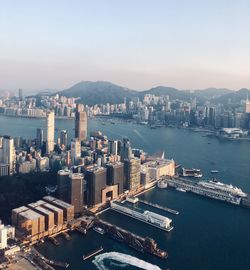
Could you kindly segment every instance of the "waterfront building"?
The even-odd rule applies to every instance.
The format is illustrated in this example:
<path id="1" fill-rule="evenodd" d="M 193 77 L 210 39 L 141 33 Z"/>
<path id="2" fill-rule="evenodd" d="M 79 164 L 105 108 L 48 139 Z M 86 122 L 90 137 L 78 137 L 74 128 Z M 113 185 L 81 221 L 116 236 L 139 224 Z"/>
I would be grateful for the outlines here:
<path id="1" fill-rule="evenodd" d="M 36 145 L 39 150 L 42 146 L 44 138 L 43 131 L 43 129 L 39 128 L 37 128 L 36 137 Z"/>
<path id="2" fill-rule="evenodd" d="M 75 121 L 75 138 L 78 138 L 80 142 L 85 141 L 87 138 L 87 119 L 88 119 L 86 111 L 85 112 L 83 104 L 77 104 L 76 108 Z"/>
<path id="3" fill-rule="evenodd" d="M 74 206 L 61 200 L 55 198 L 51 196 L 46 196 L 42 198 L 44 199 L 43 200 L 63 210 L 63 217 L 65 222 L 67 222 L 71 221 L 74 217 Z"/>
<path id="4" fill-rule="evenodd" d="M 94 206 L 94 205 L 102 203 L 102 190 L 106 188 L 106 168 L 94 166 L 92 167 L 87 169 L 85 173 L 84 174 L 84 178 L 86 181 L 87 192 L 85 202 L 86 202 L 88 206 Z"/>
<path id="5" fill-rule="evenodd" d="M 245 103 L 245 113 L 250 113 L 250 101 L 248 97 L 248 95 Z"/>
<path id="6" fill-rule="evenodd" d="M 62 147 L 66 147 L 67 145 L 67 131 L 65 130 L 61 130 L 60 135 L 60 146 Z"/>
<path id="7" fill-rule="evenodd" d="M 124 183 L 125 189 L 132 191 L 137 189 L 140 185 L 140 179 L 141 163 L 140 159 L 136 158 L 130 158 L 132 159 L 128 159 L 124 160 Z"/>
<path id="8" fill-rule="evenodd" d="M 14 144 L 14 140 L 12 137 L 8 136 L 4 136 L 0 138 L 0 163 L 5 164 L 9 166 L 9 174 L 12 175 L 15 171 L 15 167 L 16 163 L 15 161 L 16 157 Z"/>
<path id="9" fill-rule="evenodd" d="M 66 169 L 64 170 L 59 170 L 57 173 L 57 180 L 58 192 L 57 190 L 58 198 L 60 199 L 67 202 L 69 201 L 69 192 L 70 184 L 69 179 L 70 171 Z"/>
<path id="10" fill-rule="evenodd" d="M 54 137 L 55 121 L 55 116 L 54 111 L 50 111 L 52 112 L 48 112 L 47 117 L 47 135 L 46 148 L 46 152 L 49 153 L 53 151 L 54 149 Z"/>
<path id="11" fill-rule="evenodd" d="M 73 173 L 69 175 L 70 189 L 69 196 L 69 200 L 70 204 L 74 206 L 75 215 L 76 214 L 81 214 L 83 210 L 83 191 L 84 193 L 83 186 L 83 174 L 79 173 Z"/>
<path id="12" fill-rule="evenodd" d="M 175 174 L 175 164 L 174 160 L 161 159 L 157 159 L 155 160 L 149 161 L 145 163 L 144 163 L 142 167 L 145 168 L 148 173 L 150 179 L 158 180 L 163 176 L 174 176 Z"/>
<path id="13" fill-rule="evenodd" d="M 119 195 L 123 193 L 124 181 L 124 164 L 120 162 L 117 162 L 113 163 L 109 163 L 106 165 L 107 171 L 107 185 L 111 186 L 114 185 L 118 185 L 118 193 Z"/>

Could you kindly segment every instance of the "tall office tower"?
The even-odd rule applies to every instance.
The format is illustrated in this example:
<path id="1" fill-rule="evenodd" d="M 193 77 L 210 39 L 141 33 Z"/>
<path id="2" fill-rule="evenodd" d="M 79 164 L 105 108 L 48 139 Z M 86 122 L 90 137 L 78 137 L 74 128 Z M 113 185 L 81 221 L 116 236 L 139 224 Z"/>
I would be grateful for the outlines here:
<path id="1" fill-rule="evenodd" d="M 74 206 L 75 214 L 81 214 L 83 209 L 83 174 L 77 173 L 73 173 L 69 175 L 70 187 L 69 199 L 69 203 Z"/>
<path id="2" fill-rule="evenodd" d="M 67 145 L 67 131 L 65 130 L 61 130 L 60 135 L 60 146 L 63 147 L 63 146 L 66 147 Z"/>
<path id="3" fill-rule="evenodd" d="M 100 167 L 94 167 L 89 169 L 85 171 L 84 177 L 86 181 L 86 187 L 87 191 L 86 202 L 88 206 L 92 206 L 98 204 L 102 202 L 102 190 L 105 189 L 106 185 L 106 168 Z"/>
<path id="4" fill-rule="evenodd" d="M 248 97 L 248 95 L 246 100 L 245 107 L 245 113 L 250 113 L 250 101 Z"/>
<path id="5" fill-rule="evenodd" d="M 70 183 L 69 179 L 70 171 L 68 170 L 59 170 L 57 174 L 57 181 L 58 191 L 57 189 L 58 198 L 66 202 L 69 202 L 69 197 Z"/>
<path id="6" fill-rule="evenodd" d="M 123 138 L 123 140 L 121 150 L 121 160 L 124 161 L 126 159 L 130 159 L 132 156 L 132 150 L 130 142 L 128 138 Z"/>
<path id="7" fill-rule="evenodd" d="M 42 146 L 44 138 L 43 137 L 43 129 L 39 128 L 37 128 L 36 137 L 36 145 L 38 149 L 39 147 L 39 150 Z"/>
<path id="8" fill-rule="evenodd" d="M 79 142 L 86 140 L 87 138 L 87 114 L 85 110 L 84 109 L 84 105 L 82 104 L 77 104 L 75 118 L 75 138 L 77 138 L 81 141 Z"/>
<path id="9" fill-rule="evenodd" d="M 108 145 L 108 152 L 113 155 L 117 155 L 118 153 L 118 141 L 116 140 L 109 140 Z"/>
<path id="10" fill-rule="evenodd" d="M 49 153 L 53 151 L 54 149 L 54 136 L 55 122 L 55 118 L 54 111 L 50 111 L 52 112 L 48 112 L 47 117 L 47 135 L 46 148 L 46 152 Z"/>
<path id="11" fill-rule="evenodd" d="M 7 164 L 9 167 L 9 174 L 12 175 L 15 171 L 15 163 L 16 165 L 15 159 L 16 159 L 14 143 L 14 139 L 9 136 L 2 136 L 0 142 L 0 163 Z"/>
<path id="12" fill-rule="evenodd" d="M 118 185 L 118 194 L 122 194 L 123 193 L 124 181 L 124 164 L 120 162 L 115 162 L 117 163 L 110 163 L 106 165 L 107 171 L 107 184 L 110 185 Z"/>
<path id="13" fill-rule="evenodd" d="M 71 159 L 73 164 L 76 164 L 77 160 L 81 157 L 81 144 L 79 139 L 77 138 L 76 138 L 71 141 Z"/>
<path id="14" fill-rule="evenodd" d="M 19 93 L 19 100 L 22 101 L 23 99 L 23 92 L 21 88 L 20 87 L 18 91 Z"/>
<path id="15" fill-rule="evenodd" d="M 130 160 L 126 159 L 125 161 L 124 159 L 124 174 L 125 184 L 125 188 L 131 191 L 136 190 L 140 185 L 140 177 L 141 163 L 140 159 L 136 158 L 131 158 Z"/>

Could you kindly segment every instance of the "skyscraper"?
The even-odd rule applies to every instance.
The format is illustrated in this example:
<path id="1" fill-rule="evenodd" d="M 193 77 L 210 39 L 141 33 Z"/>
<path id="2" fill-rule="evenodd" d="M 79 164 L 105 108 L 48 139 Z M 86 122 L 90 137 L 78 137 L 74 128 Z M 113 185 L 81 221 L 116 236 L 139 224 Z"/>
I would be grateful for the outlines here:
<path id="1" fill-rule="evenodd" d="M 124 161 L 126 159 L 130 159 L 132 156 L 132 150 L 130 142 L 128 138 L 123 138 L 121 149 L 121 160 Z"/>
<path id="2" fill-rule="evenodd" d="M 81 144 L 78 138 L 76 138 L 72 140 L 71 143 L 71 155 L 72 163 L 75 164 L 76 164 L 77 160 L 81 157 Z"/>
<path id="3" fill-rule="evenodd" d="M 54 132 L 55 118 L 54 111 L 51 111 L 47 113 L 47 135 L 46 148 L 46 152 L 49 153 L 53 151 L 54 149 Z"/>
<path id="4" fill-rule="evenodd" d="M 57 184 L 58 188 L 57 192 L 59 199 L 63 200 L 64 201 L 69 202 L 69 195 L 70 183 L 69 179 L 70 171 L 68 170 L 59 170 L 57 173 Z"/>
<path id="5" fill-rule="evenodd" d="M 118 184 L 118 194 L 122 194 L 123 193 L 124 181 L 124 164 L 120 162 L 115 162 L 117 163 L 111 163 L 106 165 L 107 171 L 107 184 L 111 186 L 112 185 L 114 185 Z"/>
<path id="6" fill-rule="evenodd" d="M 81 213 L 83 209 L 83 174 L 77 173 L 73 173 L 69 175 L 70 187 L 70 194 L 69 203 L 73 205 L 74 205 L 75 214 L 81 214 Z"/>
<path id="7" fill-rule="evenodd" d="M 87 196 L 86 201 L 89 206 L 92 206 L 98 204 L 102 202 L 102 190 L 105 189 L 106 185 L 106 168 L 100 167 L 95 167 L 88 169 L 85 173 L 85 178 L 87 186 Z"/>
<path id="8" fill-rule="evenodd" d="M 118 153 L 118 141 L 116 140 L 109 140 L 108 145 L 108 150 L 110 154 L 117 155 Z"/>
<path id="9" fill-rule="evenodd" d="M 37 128 L 36 138 L 36 142 L 37 148 L 41 148 L 42 147 L 43 139 L 44 141 L 43 134 L 43 129 L 39 128 Z"/>
<path id="10" fill-rule="evenodd" d="M 19 88 L 19 100 L 22 101 L 23 99 L 23 92 L 21 88 Z"/>
<path id="11" fill-rule="evenodd" d="M 61 148 L 62 146 L 66 147 L 67 145 L 67 131 L 65 130 L 61 130 L 60 135 L 60 144 Z"/>
<path id="12" fill-rule="evenodd" d="M 131 191 L 136 190 L 140 185 L 140 174 L 141 164 L 140 159 L 136 158 L 131 158 L 129 161 L 128 159 L 124 160 L 124 172 L 125 184 L 125 188 Z"/>
<path id="13" fill-rule="evenodd" d="M 77 138 L 81 141 L 79 142 L 86 140 L 87 138 L 87 114 L 84 108 L 83 104 L 77 104 L 75 118 L 75 138 Z"/>
<path id="14" fill-rule="evenodd" d="M 14 139 L 9 136 L 4 136 L 0 138 L 0 163 L 7 164 L 9 167 L 9 173 L 10 175 L 14 173 L 15 171 L 15 154 Z"/>

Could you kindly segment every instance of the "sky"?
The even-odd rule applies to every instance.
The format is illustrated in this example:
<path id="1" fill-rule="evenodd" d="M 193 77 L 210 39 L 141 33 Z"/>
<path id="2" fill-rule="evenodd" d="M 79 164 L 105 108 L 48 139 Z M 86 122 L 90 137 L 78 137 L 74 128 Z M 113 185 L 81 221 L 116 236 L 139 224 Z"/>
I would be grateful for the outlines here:
<path id="1" fill-rule="evenodd" d="M 20 88 L 28 90 L 52 88 L 57 89 L 65 89 L 82 80 L 97 81 L 108 81 L 137 90 L 143 90 L 159 85 L 171 86 L 181 89 L 201 89 L 209 87 L 217 87 L 235 89 L 250 88 L 250 0 L 114 0 L 42 0 L 38 1 L 30 0 L 0 0 L 0 89 L 14 90 Z"/>

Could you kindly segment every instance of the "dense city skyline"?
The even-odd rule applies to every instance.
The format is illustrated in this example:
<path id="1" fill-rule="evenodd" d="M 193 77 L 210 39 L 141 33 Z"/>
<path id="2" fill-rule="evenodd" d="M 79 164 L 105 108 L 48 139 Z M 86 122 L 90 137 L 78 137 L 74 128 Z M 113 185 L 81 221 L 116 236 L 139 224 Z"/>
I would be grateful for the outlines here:
<path id="1" fill-rule="evenodd" d="M 80 1 L 69 2 L 65 1 L 45 1 L 38 3 L 31 1 L 2 1 L 0 15 L 1 38 L 0 69 L 1 89 L 16 89 L 20 87 L 26 89 L 40 89 L 49 88 L 64 89 L 71 86 L 75 82 L 83 80 L 100 80 L 109 81 L 126 86 L 130 88 L 140 90 L 159 85 L 164 85 L 184 89 L 200 89 L 210 87 L 223 87 L 233 89 L 250 88 L 249 75 L 250 71 L 249 60 L 250 55 L 249 18 L 250 5 L 249 1 L 183 1 L 176 3 L 169 1 L 157 1 L 157 5 L 152 1 L 123 2 L 109 1 L 105 2 L 97 1 L 86 2 Z"/>

